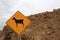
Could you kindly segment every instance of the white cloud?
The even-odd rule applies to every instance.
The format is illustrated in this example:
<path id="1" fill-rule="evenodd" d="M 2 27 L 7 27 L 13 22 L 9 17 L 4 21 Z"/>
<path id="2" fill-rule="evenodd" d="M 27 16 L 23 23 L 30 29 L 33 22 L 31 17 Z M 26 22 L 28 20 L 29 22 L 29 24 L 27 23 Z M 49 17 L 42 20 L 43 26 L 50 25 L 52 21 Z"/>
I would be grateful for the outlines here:
<path id="1" fill-rule="evenodd" d="M 4 25 L 6 21 L 7 20 L 18 10 L 22 12 L 23 14 L 27 16 L 33 14 L 34 14 L 45 11 L 49 11 L 53 9 L 60 8 L 60 0 L 1 0 L 0 3 L 0 16 L 1 20 L 0 18 L 1 23 L 0 21 L 0 26 L 3 26 L 0 28 L 1 29 L 2 29 Z M 3 21 L 3 19 L 4 19 L 4 20 Z M 2 24 L 3 24 L 3 25 L 2 25 Z"/>

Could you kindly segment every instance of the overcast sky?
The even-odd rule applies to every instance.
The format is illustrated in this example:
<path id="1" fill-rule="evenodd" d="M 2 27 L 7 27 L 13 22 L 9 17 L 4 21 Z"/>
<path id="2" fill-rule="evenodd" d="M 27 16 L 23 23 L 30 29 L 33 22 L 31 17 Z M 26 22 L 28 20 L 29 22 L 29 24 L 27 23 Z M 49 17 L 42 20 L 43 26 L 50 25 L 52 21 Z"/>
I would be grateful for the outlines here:
<path id="1" fill-rule="evenodd" d="M 41 12 L 48 11 L 53 11 L 51 10 L 60 8 L 60 0 L 0 0 L 0 31 L 2 29 L 5 24 L 5 23 L 16 11 L 20 11 L 21 12 L 26 16 L 27 16 Z"/>

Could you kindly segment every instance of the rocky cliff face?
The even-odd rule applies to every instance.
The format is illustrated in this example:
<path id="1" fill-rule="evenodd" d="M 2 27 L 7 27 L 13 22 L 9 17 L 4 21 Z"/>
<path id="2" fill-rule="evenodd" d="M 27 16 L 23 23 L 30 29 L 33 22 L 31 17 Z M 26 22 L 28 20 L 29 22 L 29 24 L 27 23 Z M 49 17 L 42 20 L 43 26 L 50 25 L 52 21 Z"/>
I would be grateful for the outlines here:
<path id="1" fill-rule="evenodd" d="M 17 35 L 17 34 L 13 32 L 14 31 L 10 29 L 7 25 L 3 28 L 3 32 L 2 33 L 4 34 L 0 34 L 0 35 L 4 35 L 2 36 L 0 36 L 0 40 L 60 40 L 60 9 L 56 10 L 52 11 L 54 12 L 45 12 L 34 15 L 28 16 L 28 17 L 31 21 L 31 22 L 27 28 L 20 34 L 22 35 Z"/>

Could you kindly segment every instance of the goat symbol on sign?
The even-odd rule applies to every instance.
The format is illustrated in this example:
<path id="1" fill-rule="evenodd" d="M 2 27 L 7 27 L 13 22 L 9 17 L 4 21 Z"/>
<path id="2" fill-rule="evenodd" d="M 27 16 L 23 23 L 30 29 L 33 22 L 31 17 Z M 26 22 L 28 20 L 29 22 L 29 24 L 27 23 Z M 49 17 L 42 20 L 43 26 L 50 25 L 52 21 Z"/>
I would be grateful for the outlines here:
<path id="1" fill-rule="evenodd" d="M 12 19 L 15 21 L 16 25 L 17 28 L 18 26 L 18 24 L 23 24 L 23 28 L 24 26 L 23 19 L 16 20 L 18 19 L 14 18 Z"/>

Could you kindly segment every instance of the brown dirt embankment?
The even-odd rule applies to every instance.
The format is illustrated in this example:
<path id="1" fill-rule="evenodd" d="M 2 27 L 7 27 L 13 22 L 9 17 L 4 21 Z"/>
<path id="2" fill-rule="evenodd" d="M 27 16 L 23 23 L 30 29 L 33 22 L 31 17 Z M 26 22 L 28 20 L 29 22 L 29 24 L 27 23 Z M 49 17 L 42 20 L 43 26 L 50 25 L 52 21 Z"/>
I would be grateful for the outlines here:
<path id="1" fill-rule="evenodd" d="M 60 40 L 60 9 L 56 10 L 52 11 L 54 12 L 47 12 L 39 13 L 35 15 L 28 16 L 28 17 L 31 21 L 31 22 L 27 28 L 21 33 L 22 34 L 17 36 L 11 29 L 6 26 L 5 26 L 3 30 L 4 36 L 5 37 L 1 36 L 0 39 L 3 38 L 2 40 Z"/>

